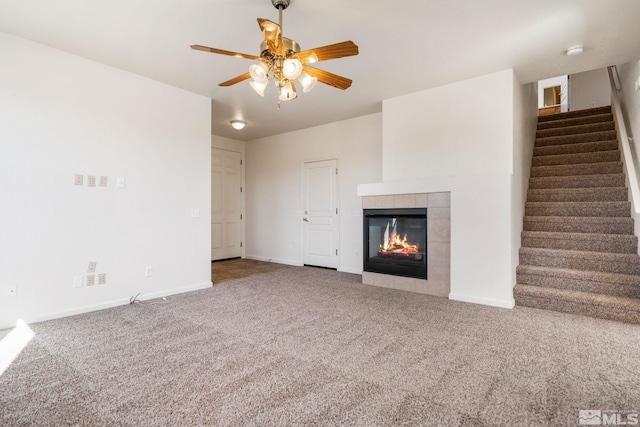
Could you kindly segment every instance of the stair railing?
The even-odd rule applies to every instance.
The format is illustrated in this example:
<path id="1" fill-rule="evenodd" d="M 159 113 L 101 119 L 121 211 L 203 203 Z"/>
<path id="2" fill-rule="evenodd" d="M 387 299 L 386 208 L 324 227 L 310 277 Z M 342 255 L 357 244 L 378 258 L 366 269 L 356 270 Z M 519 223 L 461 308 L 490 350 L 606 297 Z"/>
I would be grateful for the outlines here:
<path id="1" fill-rule="evenodd" d="M 621 90 L 620 86 L 615 82 L 619 81 L 615 66 L 607 67 L 611 86 L 612 108 L 617 132 L 619 136 L 624 162 L 635 212 L 640 214 L 640 187 L 636 170 L 636 165 L 634 156 L 630 144 L 631 138 L 629 138 L 620 101 L 619 93 Z"/>

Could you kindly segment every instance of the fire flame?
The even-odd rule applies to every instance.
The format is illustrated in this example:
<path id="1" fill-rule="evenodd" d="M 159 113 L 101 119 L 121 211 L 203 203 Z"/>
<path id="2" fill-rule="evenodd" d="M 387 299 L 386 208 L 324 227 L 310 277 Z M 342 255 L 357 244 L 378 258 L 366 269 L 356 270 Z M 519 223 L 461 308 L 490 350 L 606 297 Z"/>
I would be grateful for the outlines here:
<path id="1" fill-rule="evenodd" d="M 385 244 L 380 245 L 380 249 L 383 254 L 414 254 L 419 253 L 419 245 L 408 244 L 406 233 L 401 239 L 399 234 L 393 233 Z"/>

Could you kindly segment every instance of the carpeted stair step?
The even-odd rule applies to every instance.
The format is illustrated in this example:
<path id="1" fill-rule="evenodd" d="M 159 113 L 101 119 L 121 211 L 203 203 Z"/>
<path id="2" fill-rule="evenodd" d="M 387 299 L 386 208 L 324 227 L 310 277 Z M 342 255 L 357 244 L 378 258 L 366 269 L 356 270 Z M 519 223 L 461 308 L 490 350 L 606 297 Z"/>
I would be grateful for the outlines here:
<path id="1" fill-rule="evenodd" d="M 535 141 L 535 147 L 539 147 L 553 145 L 561 145 L 579 143 L 594 142 L 612 140 L 617 140 L 617 134 L 615 130 L 607 130 L 609 131 L 593 132 L 583 134 L 567 135 L 543 137 L 537 137 Z"/>
<path id="2" fill-rule="evenodd" d="M 623 187 L 626 185 L 625 176 L 622 172 L 615 174 L 580 175 L 534 177 L 530 177 L 529 186 L 530 189 L 546 189 L 569 188 L 588 188 L 611 187 Z"/>
<path id="3" fill-rule="evenodd" d="M 544 138 L 556 136 L 574 135 L 598 132 L 615 131 L 615 122 L 605 122 L 603 123 L 592 123 L 573 126 L 569 126 L 558 128 L 542 129 L 536 130 L 536 138 Z"/>
<path id="4" fill-rule="evenodd" d="M 534 147 L 533 152 L 534 157 L 540 156 L 557 155 L 575 153 L 582 153 L 618 150 L 618 142 L 615 140 L 606 140 L 601 141 L 556 145 L 549 145 L 537 147 Z"/>
<path id="5" fill-rule="evenodd" d="M 585 217 L 630 217 L 631 204 L 627 201 L 605 201 L 601 202 L 525 202 L 525 216 L 556 216 Z"/>
<path id="6" fill-rule="evenodd" d="M 519 265 L 516 271 L 518 284 L 534 286 L 548 287 L 573 291 L 597 293 L 614 296 L 635 298 L 640 297 L 640 276 L 610 273 L 550 268 L 523 265 Z"/>
<path id="7" fill-rule="evenodd" d="M 563 165 L 541 166 L 531 166 L 530 177 L 557 176 L 588 175 L 605 174 L 614 174 L 623 173 L 623 166 L 622 162 L 617 161 L 613 162 L 607 162 Z"/>
<path id="8" fill-rule="evenodd" d="M 534 156 L 532 159 L 532 166 L 539 166 L 562 165 L 591 163 L 610 162 L 615 162 L 620 161 L 620 151 L 616 148 L 615 150 L 595 152 L 579 153 L 574 153 L 540 156 Z"/>
<path id="9" fill-rule="evenodd" d="M 556 120 L 552 120 L 542 121 L 538 123 L 537 128 L 539 130 L 562 127 L 566 127 L 605 122 L 613 122 L 613 113 L 605 113 L 603 114 L 598 114 L 568 118 L 559 118 Z"/>
<path id="10" fill-rule="evenodd" d="M 538 123 L 550 121 L 563 120 L 569 118 L 573 118 L 586 116 L 590 116 L 602 114 L 606 114 L 611 113 L 611 106 L 602 106 L 604 107 L 599 107 L 560 113 L 552 114 L 538 117 Z"/>
<path id="11" fill-rule="evenodd" d="M 634 232 L 634 225 L 633 218 L 629 217 L 588 217 L 544 216 L 525 216 L 523 223 L 523 231 L 530 231 L 555 232 L 580 233 L 624 234 L 632 235 Z"/>
<path id="12" fill-rule="evenodd" d="M 634 235 L 612 234 L 580 233 L 554 232 L 528 231 L 521 232 L 521 247 L 537 248 L 571 250 L 576 251 L 607 252 L 612 253 L 634 254 L 638 254 L 638 238 Z"/>
<path id="13" fill-rule="evenodd" d="M 629 298 L 582 292 L 535 286 L 517 284 L 514 288 L 514 298 L 517 305 L 580 315 L 636 324 L 640 323 L 640 300 L 633 298 Z"/>
<path id="14" fill-rule="evenodd" d="M 534 248 L 521 247 L 519 252 L 520 258 L 520 265 L 527 265 L 552 268 L 569 269 L 605 272 L 621 274 L 640 275 L 640 256 L 633 254 L 624 254 L 565 250 Z"/>
<path id="15" fill-rule="evenodd" d="M 593 188 L 560 188 L 538 189 L 530 189 L 528 192 L 527 200 L 531 202 L 577 202 L 600 201 L 628 201 L 628 191 L 626 187 L 597 187 Z"/>

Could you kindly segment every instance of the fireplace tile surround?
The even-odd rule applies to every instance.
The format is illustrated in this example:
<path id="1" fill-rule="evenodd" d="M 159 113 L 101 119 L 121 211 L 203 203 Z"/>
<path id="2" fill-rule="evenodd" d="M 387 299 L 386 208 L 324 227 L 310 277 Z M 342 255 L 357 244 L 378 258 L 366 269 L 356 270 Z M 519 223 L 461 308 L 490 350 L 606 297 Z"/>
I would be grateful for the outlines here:
<path id="1" fill-rule="evenodd" d="M 362 279 L 363 284 L 389 288 L 444 297 L 448 297 L 450 290 L 450 192 L 439 192 L 435 193 L 420 193 L 366 196 L 362 196 L 362 209 L 416 208 L 427 208 L 427 280 L 418 279 L 367 272 L 363 272 Z"/>

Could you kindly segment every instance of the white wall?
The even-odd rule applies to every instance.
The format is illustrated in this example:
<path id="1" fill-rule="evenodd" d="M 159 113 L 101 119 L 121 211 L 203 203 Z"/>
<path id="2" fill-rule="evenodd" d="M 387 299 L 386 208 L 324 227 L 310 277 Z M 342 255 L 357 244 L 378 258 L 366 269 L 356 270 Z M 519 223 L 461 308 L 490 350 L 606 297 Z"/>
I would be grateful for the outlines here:
<path id="1" fill-rule="evenodd" d="M 0 32 L 0 177 L 3 199 L 0 223 L 0 327 L 11 327 L 19 317 L 30 322 L 127 303 L 130 297 L 140 292 L 141 299 L 210 286 L 210 139 L 210 100 L 163 84 L 5 34 Z M 107 273 L 107 285 L 72 288 L 74 276 L 86 276 L 89 261 L 97 261 L 97 273 Z M 108 186 L 91 188 L 87 186 L 87 175 L 108 176 Z M 17 299 L 6 297 L 7 286 L 18 285 Z M 74 174 L 84 174 L 84 186 L 74 186 Z M 126 177 L 126 188 L 116 188 L 117 177 Z M 190 209 L 200 209 L 200 218 L 190 218 Z M 153 266 L 153 277 L 145 277 L 146 266 Z"/>
<path id="2" fill-rule="evenodd" d="M 616 66 L 617 68 L 621 87 L 620 100 L 627 128 L 628 136 L 632 137 L 631 148 L 636 168 L 636 173 L 640 171 L 638 167 L 640 163 L 640 119 L 640 60 Z M 635 235 L 640 234 L 638 225 L 640 220 L 640 213 L 636 212 L 632 209 L 632 214 L 635 220 Z M 636 91 L 636 84 L 639 84 L 639 89 Z"/>
<path id="3" fill-rule="evenodd" d="M 512 69 L 389 100 L 383 101 L 383 184 L 360 185 L 360 195 L 374 195 L 389 192 L 409 193 L 451 191 L 451 290 L 449 298 L 504 307 L 513 307 L 512 283 L 512 179 L 514 156 L 514 135 L 523 133 L 514 131 L 514 95 L 515 79 Z M 531 92 L 532 100 L 535 109 L 535 93 Z"/>
<path id="4" fill-rule="evenodd" d="M 570 75 L 570 111 L 581 110 L 596 107 L 611 105 L 611 97 L 610 84 L 606 68 L 603 68 Z"/>
<path id="5" fill-rule="evenodd" d="M 339 171 L 338 182 L 340 217 L 339 270 L 354 273 L 362 273 L 362 232 L 361 199 L 357 195 L 357 183 L 381 180 L 381 115 L 380 113 L 247 142 L 246 151 L 246 186 L 247 190 L 246 221 L 246 257 L 302 266 L 302 166 L 305 161 L 337 158 Z"/>
<path id="6" fill-rule="evenodd" d="M 538 91 L 536 83 L 520 85 L 516 77 L 513 81 L 514 103 L 513 127 L 514 131 L 513 142 L 513 168 L 511 201 L 512 205 L 511 218 L 512 223 L 511 242 L 511 272 L 512 276 L 511 283 L 516 285 L 516 268 L 519 264 L 519 249 L 521 245 L 521 233 L 523 229 L 523 220 L 531 167 L 537 125 L 538 113 L 536 102 Z"/>

